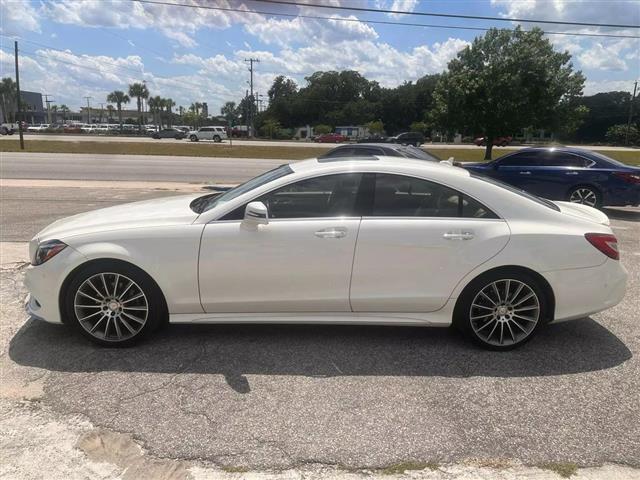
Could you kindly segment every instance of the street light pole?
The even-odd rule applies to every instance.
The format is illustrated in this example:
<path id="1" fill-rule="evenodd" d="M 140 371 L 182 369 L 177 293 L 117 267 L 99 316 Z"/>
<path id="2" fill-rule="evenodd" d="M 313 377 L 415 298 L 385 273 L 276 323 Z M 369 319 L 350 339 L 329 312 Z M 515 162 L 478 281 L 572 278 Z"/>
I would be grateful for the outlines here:
<path id="1" fill-rule="evenodd" d="M 14 40 L 15 54 L 15 66 L 16 84 L 17 104 L 18 126 L 20 142 L 20 146 L 21 150 L 24 150 L 24 143 L 22 122 L 23 120 L 22 116 L 21 99 L 21 95 L 19 79 L 18 53 L 18 42 Z"/>
<path id="2" fill-rule="evenodd" d="M 83 97 L 87 100 L 87 122 L 90 126 L 91 122 L 91 118 L 90 116 L 91 114 L 90 103 L 90 99 L 92 99 L 92 97 L 88 96 Z"/>

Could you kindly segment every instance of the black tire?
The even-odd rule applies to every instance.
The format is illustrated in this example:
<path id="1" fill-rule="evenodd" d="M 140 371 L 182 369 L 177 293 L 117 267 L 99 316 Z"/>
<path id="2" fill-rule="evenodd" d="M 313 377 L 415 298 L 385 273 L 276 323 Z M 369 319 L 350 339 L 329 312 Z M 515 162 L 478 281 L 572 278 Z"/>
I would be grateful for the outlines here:
<path id="1" fill-rule="evenodd" d="M 192 135 L 189 137 L 190 141 L 195 142 L 199 141 L 198 140 L 198 137 L 196 135 Z"/>
<path id="2" fill-rule="evenodd" d="M 155 134 L 151 137 L 155 139 L 160 139 L 161 137 L 157 134 Z"/>
<path id="3" fill-rule="evenodd" d="M 548 312 L 550 302 L 545 291 L 534 276 L 517 270 L 503 269 L 481 275 L 468 284 L 460 296 L 455 306 L 453 321 L 454 326 L 474 342 L 485 349 L 503 351 L 514 349 L 529 341 L 549 317 Z M 490 293 L 495 282 L 502 297 L 508 288 L 507 300 L 512 296 L 511 302 L 497 302 L 498 298 Z M 488 291 L 490 297 L 487 301 L 481 293 Z M 524 299 L 529 293 L 533 293 L 534 297 Z M 511 305 L 516 304 L 517 314 Z M 524 318 L 535 318 L 535 322 Z M 490 301 L 497 301 L 494 306 Z M 497 310 L 504 307 L 504 311 Z M 532 309 L 537 305 L 537 310 Z M 523 287 L 519 290 L 521 283 Z"/>
<path id="4" fill-rule="evenodd" d="M 168 313 L 164 297 L 159 287 L 149 275 L 134 265 L 118 260 L 102 260 L 89 263 L 73 272 L 70 280 L 66 283 L 62 298 L 64 320 L 84 336 L 96 344 L 112 347 L 125 347 L 133 345 L 144 339 L 160 326 L 168 323 Z M 125 307 L 132 316 L 125 312 L 123 316 L 106 305 L 114 294 L 108 292 L 116 292 L 115 295 L 122 295 L 122 303 L 116 301 L 120 306 L 120 313 Z M 84 323 L 81 322 L 79 315 L 84 315 Z M 140 293 L 144 295 L 140 298 L 135 298 Z M 106 324 L 105 332 L 100 332 Z M 77 303 L 78 299 L 82 300 L 82 304 Z M 146 308 L 146 312 L 142 313 L 142 308 Z M 93 285 L 93 290 L 87 281 Z M 90 332 L 95 327 L 95 333 Z M 129 281 L 134 283 L 129 286 Z"/>
<path id="5" fill-rule="evenodd" d="M 221 137 L 217 135 L 213 137 L 214 142 L 216 143 L 220 143 L 221 141 Z"/>
<path id="6" fill-rule="evenodd" d="M 589 185 L 579 185 L 570 189 L 567 195 L 567 201 L 574 203 L 578 203 L 596 208 L 602 208 L 602 195 L 598 189 Z"/>

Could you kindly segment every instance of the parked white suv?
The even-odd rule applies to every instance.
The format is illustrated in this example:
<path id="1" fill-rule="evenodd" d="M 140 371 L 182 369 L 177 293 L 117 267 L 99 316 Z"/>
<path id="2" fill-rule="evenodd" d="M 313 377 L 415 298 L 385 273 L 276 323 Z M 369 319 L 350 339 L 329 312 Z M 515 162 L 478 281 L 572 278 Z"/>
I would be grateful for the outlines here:
<path id="1" fill-rule="evenodd" d="M 225 127 L 219 126 L 208 126 L 206 127 L 201 127 L 198 131 L 193 130 L 188 133 L 187 137 L 193 142 L 201 140 L 212 140 L 215 142 L 220 142 L 228 138 L 226 132 Z"/>

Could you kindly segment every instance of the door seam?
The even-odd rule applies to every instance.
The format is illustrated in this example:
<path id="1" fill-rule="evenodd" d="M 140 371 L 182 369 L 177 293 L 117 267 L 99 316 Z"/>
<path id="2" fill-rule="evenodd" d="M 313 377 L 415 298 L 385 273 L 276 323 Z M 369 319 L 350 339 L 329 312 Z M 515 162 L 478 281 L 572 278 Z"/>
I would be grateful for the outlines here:
<path id="1" fill-rule="evenodd" d="M 361 227 L 362 222 L 364 217 L 360 217 L 353 250 L 352 262 L 350 274 L 349 288 L 348 293 L 348 297 L 349 305 L 351 312 L 355 312 L 354 311 L 351 300 L 351 292 L 353 277 L 353 273 L 358 242 L 359 234 Z"/>

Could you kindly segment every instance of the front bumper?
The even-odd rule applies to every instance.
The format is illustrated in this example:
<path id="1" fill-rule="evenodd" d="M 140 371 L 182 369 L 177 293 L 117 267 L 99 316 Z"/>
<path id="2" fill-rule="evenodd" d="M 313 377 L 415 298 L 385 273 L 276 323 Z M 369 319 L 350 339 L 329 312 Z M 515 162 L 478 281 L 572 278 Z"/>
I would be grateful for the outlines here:
<path id="1" fill-rule="evenodd" d="M 52 323 L 62 323 L 59 302 L 60 291 L 64 281 L 72 270 L 87 260 L 84 256 L 72 247 L 68 246 L 63 250 L 44 264 L 36 266 L 31 265 L 26 269 L 24 283 L 30 294 L 25 301 L 25 309 L 27 313 L 35 318 Z"/>
<path id="2" fill-rule="evenodd" d="M 546 272 L 542 274 L 552 287 L 555 297 L 555 309 L 554 322 L 583 318 L 587 316 L 610 308 L 616 305 L 624 298 L 628 276 L 627 272 L 621 262 L 608 258 L 603 264 L 595 267 L 561 270 Z"/>

